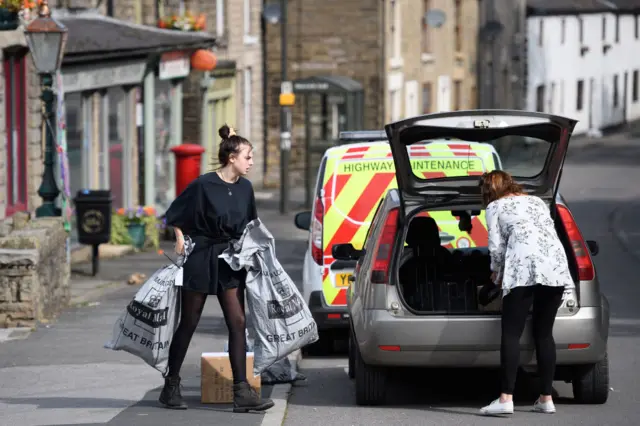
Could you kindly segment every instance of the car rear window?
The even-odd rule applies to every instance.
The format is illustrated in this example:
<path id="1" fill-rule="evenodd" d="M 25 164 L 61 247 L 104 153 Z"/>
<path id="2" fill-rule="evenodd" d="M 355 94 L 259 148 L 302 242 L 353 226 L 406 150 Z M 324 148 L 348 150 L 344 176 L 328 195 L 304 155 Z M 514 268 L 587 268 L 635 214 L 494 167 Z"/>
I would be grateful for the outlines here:
<path id="1" fill-rule="evenodd" d="M 411 166 L 413 174 L 420 179 L 429 179 L 451 177 L 478 176 L 486 172 L 498 169 L 504 170 L 515 176 L 530 177 L 536 176 L 542 171 L 552 144 L 544 140 L 535 138 L 510 135 L 486 142 L 471 142 L 458 140 L 442 139 L 427 140 L 407 146 L 407 151 L 411 160 Z"/>
<path id="2" fill-rule="evenodd" d="M 411 227 L 415 218 L 428 217 L 434 220 L 438 228 L 440 239 L 440 244 L 444 247 L 450 249 L 478 249 L 487 248 L 488 244 L 488 233 L 485 218 L 485 211 L 481 210 L 479 215 L 475 216 L 470 216 L 470 221 L 471 227 L 470 231 L 461 230 L 461 219 L 453 215 L 451 211 L 444 210 L 440 211 L 422 211 L 412 218 L 412 220 L 409 224 L 409 234 L 418 227 Z M 468 229 L 465 225 L 467 218 L 462 220 L 463 229 Z"/>

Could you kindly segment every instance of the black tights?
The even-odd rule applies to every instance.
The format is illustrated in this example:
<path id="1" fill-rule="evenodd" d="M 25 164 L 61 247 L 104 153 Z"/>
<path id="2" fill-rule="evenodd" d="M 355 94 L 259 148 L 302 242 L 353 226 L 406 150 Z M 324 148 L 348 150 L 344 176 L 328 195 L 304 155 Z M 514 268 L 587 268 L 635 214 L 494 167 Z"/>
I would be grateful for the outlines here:
<path id="1" fill-rule="evenodd" d="M 217 295 L 229 333 L 229 357 L 234 380 L 234 384 L 246 381 L 246 342 L 245 331 L 246 327 L 244 295 L 244 284 L 237 288 L 225 290 L 220 289 Z M 175 333 L 170 347 L 168 365 L 168 377 L 179 377 L 180 370 L 186 355 L 190 342 L 198 324 L 207 298 L 207 294 L 182 289 L 181 319 L 180 324 Z"/>
<path id="2" fill-rule="evenodd" d="M 502 393 L 513 395 L 519 365 L 520 351 L 520 341 L 530 309 L 533 303 L 532 320 L 532 328 L 535 345 L 537 365 L 542 386 L 541 395 L 551 395 L 553 378 L 555 374 L 556 348 L 553 336 L 553 327 L 556 315 L 561 302 L 564 289 L 560 287 L 552 287 L 540 285 L 533 286 L 512 288 L 508 295 L 503 298 L 502 305 L 501 367 L 502 387 Z"/>

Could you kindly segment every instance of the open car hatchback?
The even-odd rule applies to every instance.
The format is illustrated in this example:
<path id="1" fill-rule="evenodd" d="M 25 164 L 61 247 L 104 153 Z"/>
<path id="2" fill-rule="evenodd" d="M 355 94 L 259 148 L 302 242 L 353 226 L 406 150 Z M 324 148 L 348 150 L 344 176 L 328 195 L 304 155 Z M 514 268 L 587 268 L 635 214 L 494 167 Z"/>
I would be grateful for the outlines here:
<path id="1" fill-rule="evenodd" d="M 481 111 L 475 110 L 434 114 L 408 119 L 385 126 L 391 147 L 398 187 L 387 192 L 373 220 L 362 251 L 347 245 L 333 246 L 335 259 L 357 259 L 354 278 L 347 295 L 351 332 L 349 351 L 349 372 L 356 380 L 356 399 L 359 404 L 377 404 L 383 401 L 386 378 L 393 367 L 496 367 L 500 366 L 501 304 L 500 295 L 488 304 L 482 290 L 490 281 L 487 235 L 478 172 L 482 167 L 474 151 L 465 149 L 466 144 L 492 145 L 502 169 L 511 174 L 527 193 L 542 198 L 548 205 L 561 241 L 565 249 L 576 288 L 566 291 L 554 327 L 557 350 L 556 379 L 572 383 L 576 400 L 585 403 L 604 403 L 608 394 L 608 361 L 606 349 L 608 340 L 609 310 L 607 299 L 601 292 L 591 256 L 597 254 L 597 243 L 584 239 L 568 207 L 557 191 L 569 142 L 576 120 L 535 112 L 504 110 Z M 428 175 L 414 166 L 416 147 L 448 139 L 456 141 L 455 161 L 467 161 L 466 165 L 455 165 L 457 172 L 445 175 Z M 535 369 L 534 347 L 528 322 L 521 341 L 521 365 L 527 369 Z"/>

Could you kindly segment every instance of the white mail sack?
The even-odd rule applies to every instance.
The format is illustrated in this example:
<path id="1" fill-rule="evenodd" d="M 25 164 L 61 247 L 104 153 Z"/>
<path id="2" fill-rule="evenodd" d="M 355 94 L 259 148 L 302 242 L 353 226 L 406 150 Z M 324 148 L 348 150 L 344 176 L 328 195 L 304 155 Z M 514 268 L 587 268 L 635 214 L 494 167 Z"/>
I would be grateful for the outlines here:
<path id="1" fill-rule="evenodd" d="M 115 323 L 113 329 L 112 339 L 103 346 L 108 349 L 126 351 L 140 358 L 148 364 L 166 375 L 168 364 L 169 346 L 180 321 L 181 295 L 180 289 L 176 286 L 182 285 L 182 266 L 193 249 L 194 243 L 186 236 L 185 241 L 185 254 L 179 257 L 176 263 L 165 265 L 154 273 L 142 286 Z"/>
<path id="2" fill-rule="evenodd" d="M 254 375 L 259 375 L 275 363 L 283 359 L 296 350 L 317 341 L 319 337 L 316 322 L 294 283 L 276 258 L 274 238 L 258 218 L 248 224 L 241 238 L 220 255 L 234 270 L 247 269 L 246 294 L 247 304 L 250 311 L 255 332 L 254 355 Z"/>

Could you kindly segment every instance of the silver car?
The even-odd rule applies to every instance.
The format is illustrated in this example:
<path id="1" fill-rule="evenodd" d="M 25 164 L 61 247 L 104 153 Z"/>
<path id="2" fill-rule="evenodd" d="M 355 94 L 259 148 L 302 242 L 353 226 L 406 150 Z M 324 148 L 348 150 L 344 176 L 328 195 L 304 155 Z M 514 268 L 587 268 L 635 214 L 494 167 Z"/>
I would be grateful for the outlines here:
<path id="1" fill-rule="evenodd" d="M 355 379 L 357 404 L 371 405 L 384 403 L 386 379 L 395 367 L 498 367 L 500 363 L 501 320 L 499 291 L 494 301 L 482 290 L 490 276 L 487 240 L 478 176 L 458 175 L 427 178 L 413 171 L 406 147 L 435 138 L 491 143 L 500 154 L 504 170 L 511 173 L 529 194 L 540 197 L 548 203 L 567 254 L 577 289 L 566 291 L 554 327 L 557 355 L 556 379 L 572 383 L 575 398 L 579 403 L 598 404 L 606 402 L 609 390 L 607 347 L 609 324 L 609 304 L 601 291 L 591 256 L 598 252 L 596 241 L 585 241 L 567 205 L 558 193 L 558 185 L 571 134 L 576 123 L 573 119 L 539 113 L 507 110 L 475 110 L 433 114 L 392 123 L 385 127 L 394 158 L 398 189 L 389 191 L 378 207 L 363 249 L 358 251 L 350 244 L 335 245 L 332 254 L 335 259 L 358 260 L 347 298 L 350 321 L 349 375 Z M 521 340 L 521 364 L 526 370 L 535 371 L 534 347 L 529 321 Z M 457 226 L 469 243 L 453 247 L 443 235 L 460 234 L 452 226 Z M 473 152 L 468 152 L 467 161 L 474 161 Z"/>

